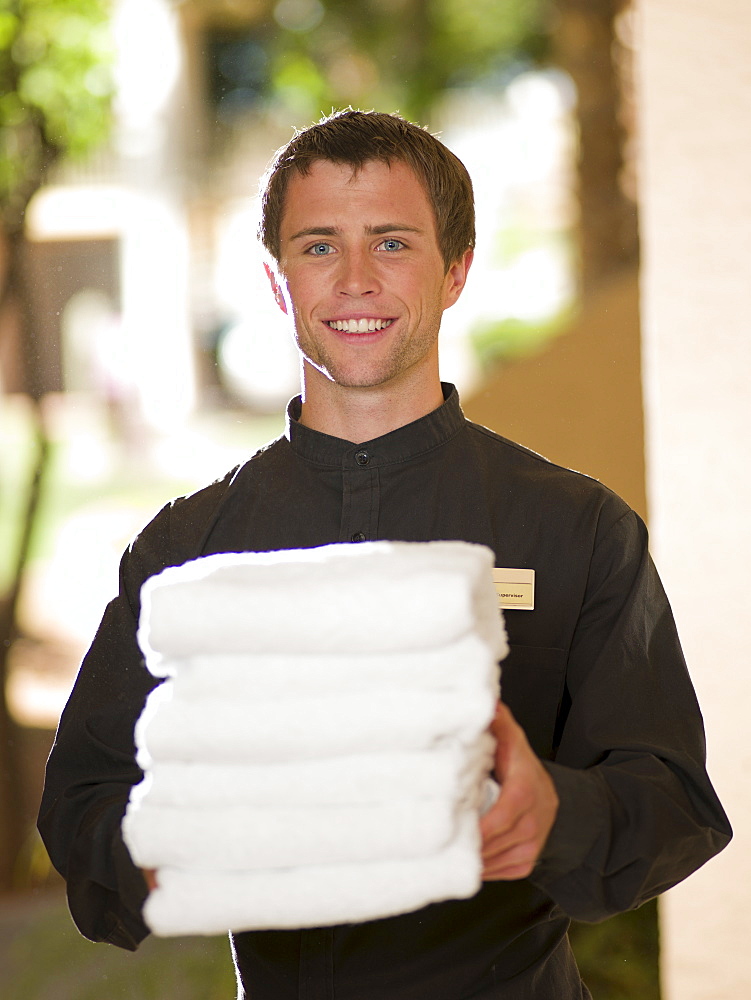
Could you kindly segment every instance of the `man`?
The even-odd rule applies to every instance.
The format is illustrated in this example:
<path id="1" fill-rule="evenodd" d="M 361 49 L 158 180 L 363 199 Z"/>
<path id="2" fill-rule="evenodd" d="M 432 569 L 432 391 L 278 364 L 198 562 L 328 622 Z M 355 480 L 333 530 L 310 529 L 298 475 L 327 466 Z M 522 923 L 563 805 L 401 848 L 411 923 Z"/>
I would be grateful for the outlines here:
<path id="1" fill-rule="evenodd" d="M 338 927 L 234 934 L 233 944 L 240 983 L 254 1000 L 293 998 L 353 1000 L 568 1000 L 587 997 L 567 941 L 569 917 L 593 921 L 638 905 L 687 876 L 727 843 L 731 830 L 705 772 L 702 724 L 666 598 L 649 558 L 645 527 L 627 505 L 596 481 L 563 469 L 463 418 L 455 389 L 439 382 L 437 342 L 442 313 L 459 298 L 471 267 L 474 230 L 471 183 L 461 163 L 433 136 L 395 116 L 346 111 L 299 134 L 278 154 L 265 184 L 261 235 L 271 259 L 267 269 L 277 304 L 291 319 L 302 360 L 302 394 L 290 404 L 287 432 L 221 481 L 166 506 L 124 554 L 120 594 L 109 606 L 66 708 L 49 764 L 39 824 L 53 861 L 67 879 L 71 911 L 84 935 L 134 949 L 147 932 L 139 911 L 154 875 L 136 870 L 122 842 L 120 823 L 131 786 L 142 778 L 133 758 L 133 724 L 154 681 L 144 669 L 135 639 L 140 585 L 161 568 L 214 552 L 307 547 L 342 541 L 461 539 L 491 546 L 499 567 L 532 569 L 535 573 L 534 608 L 505 612 L 512 652 L 503 667 L 502 701 L 494 723 L 500 798 L 482 820 L 484 885 L 474 899 L 440 903 L 401 917 Z"/>

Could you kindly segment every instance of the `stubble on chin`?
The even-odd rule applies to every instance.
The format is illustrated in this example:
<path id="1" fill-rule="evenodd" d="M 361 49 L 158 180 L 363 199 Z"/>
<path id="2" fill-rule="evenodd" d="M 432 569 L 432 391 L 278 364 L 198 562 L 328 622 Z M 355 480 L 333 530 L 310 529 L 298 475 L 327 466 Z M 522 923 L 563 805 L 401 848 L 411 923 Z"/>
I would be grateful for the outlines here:
<path id="1" fill-rule="evenodd" d="M 307 352 L 303 351 L 303 356 L 308 363 L 330 381 L 343 388 L 374 388 L 399 379 L 409 373 L 412 368 L 422 360 L 423 355 L 415 351 L 414 357 L 408 349 L 403 347 L 387 357 L 371 361 L 363 360 L 351 362 L 336 358 L 333 354 L 325 351 Z"/>
<path id="2" fill-rule="evenodd" d="M 371 357 L 367 356 L 368 348 L 355 345 L 351 348 L 331 349 L 327 345 L 305 333 L 301 336 L 298 327 L 295 332 L 297 345 L 304 360 L 331 382 L 345 388 L 365 388 L 382 386 L 390 382 L 399 380 L 434 355 L 437 357 L 437 341 L 441 312 L 431 326 L 431 332 L 392 344 L 387 352 Z"/>

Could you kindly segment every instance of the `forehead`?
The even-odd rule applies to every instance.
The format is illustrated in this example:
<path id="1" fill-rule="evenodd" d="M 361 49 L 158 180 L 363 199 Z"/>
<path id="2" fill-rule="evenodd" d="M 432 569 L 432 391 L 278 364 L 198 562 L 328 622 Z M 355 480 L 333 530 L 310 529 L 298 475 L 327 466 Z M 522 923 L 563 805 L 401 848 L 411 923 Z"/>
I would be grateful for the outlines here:
<path id="1" fill-rule="evenodd" d="M 318 225 L 322 227 L 353 226 L 359 223 L 364 227 L 400 222 L 435 233 L 435 216 L 425 189 L 412 168 L 398 159 L 389 163 L 377 160 L 366 161 L 360 169 L 326 160 L 318 160 L 312 164 L 307 174 L 294 172 L 289 180 L 285 196 L 280 231 L 282 241 L 299 230 Z"/>

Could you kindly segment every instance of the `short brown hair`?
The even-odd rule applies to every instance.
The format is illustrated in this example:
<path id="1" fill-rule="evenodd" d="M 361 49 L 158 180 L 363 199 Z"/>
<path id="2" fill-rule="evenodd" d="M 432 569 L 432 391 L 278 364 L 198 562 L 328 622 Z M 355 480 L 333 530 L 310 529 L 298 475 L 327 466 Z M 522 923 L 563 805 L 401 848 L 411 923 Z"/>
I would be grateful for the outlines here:
<path id="1" fill-rule="evenodd" d="M 428 131 L 395 114 L 348 109 L 334 113 L 295 135 L 275 156 L 262 182 L 259 236 L 266 249 L 278 263 L 280 256 L 280 229 L 286 193 L 292 169 L 305 176 L 314 162 L 321 160 L 350 165 L 356 173 L 368 162 L 375 160 L 384 162 L 401 161 L 412 168 L 425 190 L 434 212 L 438 241 L 446 270 L 475 245 L 475 221 L 472 183 L 464 165 L 447 147 Z"/>

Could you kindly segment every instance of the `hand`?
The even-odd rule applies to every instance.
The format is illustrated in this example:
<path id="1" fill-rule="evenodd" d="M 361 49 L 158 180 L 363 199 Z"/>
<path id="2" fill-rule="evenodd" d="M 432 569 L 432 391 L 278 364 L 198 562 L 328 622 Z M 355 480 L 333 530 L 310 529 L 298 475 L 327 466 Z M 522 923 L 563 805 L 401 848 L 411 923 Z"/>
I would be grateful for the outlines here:
<path id="1" fill-rule="evenodd" d="M 495 768 L 495 776 L 501 788 L 497 801 L 481 819 L 480 828 L 482 838 L 483 880 L 511 880 L 524 878 L 530 875 L 544 846 L 557 815 L 559 800 L 553 781 L 530 746 L 523 731 L 506 706 L 499 702 L 490 728 L 497 741 Z"/>

